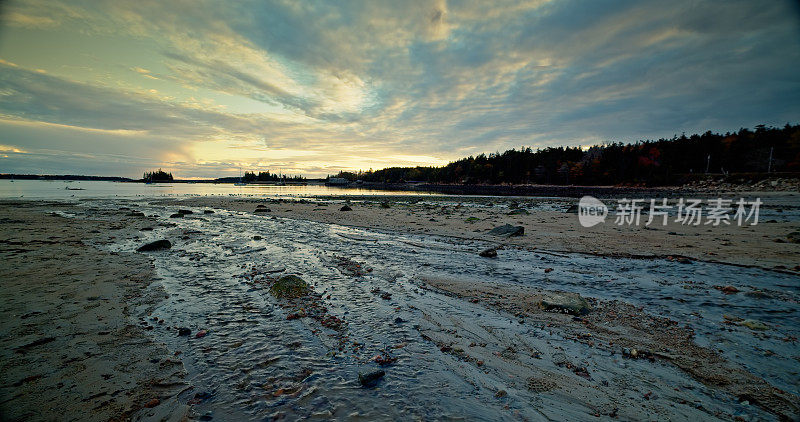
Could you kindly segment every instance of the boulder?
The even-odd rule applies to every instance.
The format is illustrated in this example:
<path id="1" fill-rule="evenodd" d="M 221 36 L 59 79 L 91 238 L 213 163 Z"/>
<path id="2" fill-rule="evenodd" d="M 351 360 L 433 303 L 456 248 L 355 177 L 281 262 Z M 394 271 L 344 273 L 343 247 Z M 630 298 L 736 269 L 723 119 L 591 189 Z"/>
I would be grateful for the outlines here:
<path id="1" fill-rule="evenodd" d="M 288 275 L 282 277 L 271 286 L 270 291 L 276 298 L 298 298 L 307 295 L 311 290 L 310 286 L 304 280 L 297 276 L 293 275 Z"/>
<path id="2" fill-rule="evenodd" d="M 177 213 L 173 213 L 175 214 L 170 215 L 170 218 L 183 218 L 183 214 Z"/>
<path id="3" fill-rule="evenodd" d="M 514 236 L 522 236 L 524 233 L 524 227 L 520 226 L 515 226 L 508 224 L 504 224 L 506 225 L 496 227 L 490 230 L 488 233 L 495 236 L 511 237 Z"/>
<path id="4" fill-rule="evenodd" d="M 203 213 L 206 214 L 214 214 L 214 211 L 212 210 L 204 210 Z"/>
<path id="5" fill-rule="evenodd" d="M 788 241 L 794 243 L 800 243 L 800 232 L 792 232 L 787 235 L 787 237 Z"/>
<path id="6" fill-rule="evenodd" d="M 180 214 L 186 215 L 193 214 L 193 211 L 185 209 L 179 209 L 178 212 Z"/>
<path id="7" fill-rule="evenodd" d="M 138 252 L 144 252 L 155 251 L 165 249 L 170 249 L 172 245 L 171 246 L 171 242 L 165 239 L 161 239 L 163 240 L 159 240 L 149 243 L 145 244 L 137 249 Z"/>
<path id="8" fill-rule="evenodd" d="M 490 258 L 494 258 L 497 257 L 497 250 L 494 248 L 489 248 L 479 253 L 479 256 L 484 257 Z"/>
<path id="9" fill-rule="evenodd" d="M 385 370 L 375 370 L 373 371 L 359 372 L 358 376 L 360 384 L 366 387 L 371 386 L 377 383 L 381 378 L 385 376 Z"/>
<path id="10" fill-rule="evenodd" d="M 345 205 L 339 209 L 341 210 L 339 211 L 352 211 L 352 208 L 347 205 Z"/>
<path id="11" fill-rule="evenodd" d="M 567 292 L 550 292 L 544 294 L 540 302 L 540 307 L 546 311 L 564 312 L 573 315 L 580 315 L 588 313 L 591 309 L 587 301 L 578 294 Z"/>

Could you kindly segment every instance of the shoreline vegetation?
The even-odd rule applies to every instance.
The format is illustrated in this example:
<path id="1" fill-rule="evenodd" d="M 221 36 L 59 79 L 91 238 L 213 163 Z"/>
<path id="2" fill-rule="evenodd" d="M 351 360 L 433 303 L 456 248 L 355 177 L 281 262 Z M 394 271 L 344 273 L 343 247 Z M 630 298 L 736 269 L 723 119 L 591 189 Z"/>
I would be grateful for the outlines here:
<path id="1" fill-rule="evenodd" d="M 324 183 L 336 186 L 394 190 L 427 191 L 468 195 L 577 196 L 587 189 L 620 189 L 672 187 L 712 187 L 716 185 L 744 186 L 746 190 L 766 182 L 775 187 L 783 180 L 790 181 L 792 189 L 800 186 L 800 125 L 787 124 L 781 128 L 758 125 L 753 130 L 744 128 L 723 134 L 708 131 L 702 134 L 674 136 L 670 139 L 649 140 L 626 144 L 613 142 L 584 149 L 580 147 L 552 147 L 534 150 L 529 147 L 467 157 L 440 167 L 398 167 L 355 172 L 341 171 L 334 176 L 316 179 L 295 175 L 274 174 L 267 171 L 246 171 L 243 176 L 208 179 L 177 179 L 161 169 L 144 173 L 142 180 L 115 176 L 0 174 L 0 179 L 39 180 L 92 180 L 139 183 L 247 183 L 252 184 L 289 183 Z"/>

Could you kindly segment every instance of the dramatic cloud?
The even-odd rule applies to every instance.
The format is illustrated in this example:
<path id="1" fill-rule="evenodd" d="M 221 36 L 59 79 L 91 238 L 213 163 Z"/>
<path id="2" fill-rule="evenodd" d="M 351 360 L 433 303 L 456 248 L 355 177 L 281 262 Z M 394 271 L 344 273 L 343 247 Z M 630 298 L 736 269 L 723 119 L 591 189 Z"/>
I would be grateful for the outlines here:
<path id="1" fill-rule="evenodd" d="M 203 177 L 237 172 L 239 167 L 285 171 L 317 176 L 343 169 L 442 164 L 465 155 L 521 146 L 584 145 L 607 141 L 667 137 L 683 132 L 736 129 L 757 124 L 797 123 L 800 116 L 800 12 L 793 1 L 527 1 L 354 1 L 345 3 L 280 1 L 58 1 L 30 0 L 5 3 L 0 13 L 0 172 L 55 172 L 136 175 L 151 167 L 164 166 L 184 177 Z"/>

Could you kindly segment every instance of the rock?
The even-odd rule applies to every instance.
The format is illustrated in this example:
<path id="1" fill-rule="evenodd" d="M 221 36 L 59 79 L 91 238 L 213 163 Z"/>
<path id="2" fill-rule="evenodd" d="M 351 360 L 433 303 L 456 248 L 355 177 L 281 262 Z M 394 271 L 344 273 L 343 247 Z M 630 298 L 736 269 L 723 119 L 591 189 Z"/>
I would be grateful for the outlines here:
<path id="1" fill-rule="evenodd" d="M 639 352 L 637 349 L 633 348 L 624 348 L 622 353 L 624 358 L 625 357 L 635 359 L 639 357 Z"/>
<path id="2" fill-rule="evenodd" d="M 254 240 L 262 240 L 262 236 L 256 235 L 255 235 L 251 238 Z"/>
<path id="3" fill-rule="evenodd" d="M 479 253 L 479 256 L 484 257 L 490 258 L 494 258 L 498 256 L 497 251 L 495 248 L 489 248 Z"/>
<path id="4" fill-rule="evenodd" d="M 178 336 L 188 336 L 191 334 L 191 330 L 189 328 L 185 327 L 180 327 L 178 330 Z"/>
<path id="5" fill-rule="evenodd" d="M 339 211 L 352 211 L 352 208 L 347 205 L 345 205 L 339 209 L 341 210 Z"/>
<path id="6" fill-rule="evenodd" d="M 544 269 L 545 274 L 546 273 L 549 273 L 553 271 L 555 269 L 551 268 L 548 268 Z"/>
<path id="7" fill-rule="evenodd" d="M 206 214 L 213 214 L 216 213 L 212 210 L 204 210 L 203 213 Z"/>
<path id="8" fill-rule="evenodd" d="M 165 239 L 162 239 L 146 244 L 142 246 L 137 249 L 138 252 L 144 252 L 155 251 L 165 249 L 170 249 L 172 245 L 171 246 L 171 242 Z"/>
<path id="9" fill-rule="evenodd" d="M 739 324 L 752 330 L 757 331 L 763 331 L 769 329 L 769 327 L 765 324 L 759 321 L 750 319 L 746 319 Z"/>
<path id="10" fill-rule="evenodd" d="M 788 241 L 794 243 L 800 243 L 800 232 L 792 232 L 787 235 L 787 237 Z"/>
<path id="11" fill-rule="evenodd" d="M 183 218 L 183 214 L 177 213 L 170 215 L 170 218 Z"/>
<path id="12" fill-rule="evenodd" d="M 489 231 L 488 233 L 495 236 L 511 237 L 514 236 L 522 236 L 524 233 L 524 227 L 520 226 L 513 226 L 509 224 L 504 224 L 506 225 L 496 227 Z"/>
<path id="13" fill-rule="evenodd" d="M 528 215 L 531 213 L 530 212 L 523 208 L 517 208 L 507 214 L 508 215 Z"/>
<path id="14" fill-rule="evenodd" d="M 147 403 L 145 405 L 146 408 L 152 408 L 157 406 L 160 404 L 160 400 L 158 398 L 154 398 Z"/>
<path id="15" fill-rule="evenodd" d="M 504 390 L 499 390 L 495 393 L 495 397 L 497 398 L 501 398 L 506 396 L 507 394 L 508 393 Z"/>
<path id="16" fill-rule="evenodd" d="M 260 206 L 253 212 L 256 213 L 266 213 L 271 212 L 271 209 L 270 209 L 266 207 Z"/>
<path id="17" fill-rule="evenodd" d="M 578 294 L 566 292 L 551 292 L 543 295 L 543 297 L 540 302 L 540 306 L 547 311 L 551 311 L 564 312 L 573 315 L 580 315 L 588 313 L 591 309 L 587 301 Z"/>
<path id="18" fill-rule="evenodd" d="M 276 298 L 298 298 L 307 295 L 311 290 L 310 286 L 305 281 L 299 277 L 294 275 L 288 275 L 282 277 L 271 286 L 270 291 Z"/>
<path id="19" fill-rule="evenodd" d="M 714 286 L 714 288 L 726 294 L 734 294 L 740 292 L 738 291 L 740 290 L 733 286 L 729 285 L 725 286 Z"/>
<path id="20" fill-rule="evenodd" d="M 374 370 L 376 371 L 363 372 L 359 372 L 358 377 L 359 381 L 361 385 L 367 387 L 376 384 L 379 380 L 385 376 L 385 370 Z"/>
<path id="21" fill-rule="evenodd" d="M 132 212 L 128 214 L 128 216 L 139 217 L 143 217 L 146 215 L 142 212 L 138 211 L 132 211 Z"/>
<path id="22" fill-rule="evenodd" d="M 206 330 L 201 330 L 196 333 L 195 338 L 200 338 L 205 337 L 208 333 L 208 331 Z"/>
<path id="23" fill-rule="evenodd" d="M 678 263 L 685 264 L 692 264 L 692 262 L 690 259 L 683 257 L 678 257 L 675 259 Z"/>
<path id="24" fill-rule="evenodd" d="M 180 214 L 186 215 L 193 214 L 193 211 L 184 209 L 179 209 L 178 212 Z"/>
<path id="25" fill-rule="evenodd" d="M 390 203 L 388 202 L 382 202 L 380 205 L 381 208 L 383 208 L 387 209 L 391 207 Z"/>

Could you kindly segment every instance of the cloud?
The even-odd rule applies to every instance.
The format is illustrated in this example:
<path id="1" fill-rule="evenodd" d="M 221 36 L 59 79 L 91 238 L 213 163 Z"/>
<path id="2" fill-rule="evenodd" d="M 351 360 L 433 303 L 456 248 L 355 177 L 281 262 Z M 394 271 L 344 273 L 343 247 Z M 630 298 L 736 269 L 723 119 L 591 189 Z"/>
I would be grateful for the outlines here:
<path id="1" fill-rule="evenodd" d="M 800 66 L 800 13 L 790 0 L 757 4 L 746 0 L 608 1 L 548 0 L 483 2 L 475 0 L 352 1 L 341 4 L 284 1 L 194 2 L 41 1 L 11 1 L 1 22 L 10 29 L 23 28 L 146 41 L 157 47 L 128 64 L 112 53 L 97 57 L 93 67 L 104 68 L 110 75 L 95 82 L 78 82 L 45 65 L 15 66 L 24 62 L 1 51 L 0 111 L 8 120 L 48 123 L 50 130 L 99 130 L 97 136 L 121 139 L 127 130 L 144 144 L 160 142 L 162 152 L 142 146 L 142 158 L 170 160 L 197 174 L 247 162 L 320 172 L 339 166 L 348 168 L 444 162 L 465 155 L 521 146 L 582 145 L 610 140 L 634 140 L 709 129 L 725 131 L 761 123 L 782 124 L 800 117 L 800 79 L 794 70 Z M 4 143 L 31 151 L 28 145 L 0 139 Z"/>

